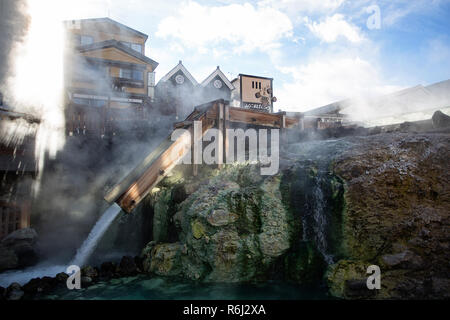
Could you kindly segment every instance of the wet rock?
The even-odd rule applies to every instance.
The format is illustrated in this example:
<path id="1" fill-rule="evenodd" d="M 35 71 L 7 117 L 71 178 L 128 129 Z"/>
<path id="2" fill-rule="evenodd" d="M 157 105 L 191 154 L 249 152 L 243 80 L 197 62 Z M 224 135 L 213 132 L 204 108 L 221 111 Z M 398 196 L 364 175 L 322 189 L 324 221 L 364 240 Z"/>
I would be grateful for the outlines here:
<path id="1" fill-rule="evenodd" d="M 26 284 L 22 288 L 25 293 L 30 294 L 43 293 L 48 292 L 57 285 L 58 281 L 56 278 L 48 277 L 44 277 L 42 278 L 35 278 L 31 280 Z"/>
<path id="2" fill-rule="evenodd" d="M 144 258 L 140 256 L 136 256 L 135 255 L 134 260 L 136 267 L 136 272 L 141 273 L 144 269 L 143 265 L 144 259 Z"/>
<path id="3" fill-rule="evenodd" d="M 236 222 L 239 216 L 235 214 L 226 210 L 220 209 L 216 209 L 218 210 L 212 210 L 212 211 L 207 217 L 207 221 L 213 226 L 214 226 L 218 227 L 227 225 Z"/>
<path id="4" fill-rule="evenodd" d="M 151 272 L 161 276 L 176 276 L 181 274 L 182 270 L 181 259 L 181 255 L 182 245 L 179 243 L 173 243 L 171 244 L 160 244 L 155 246 L 152 251 L 151 256 L 151 261 L 148 267 L 147 272 Z"/>
<path id="5" fill-rule="evenodd" d="M 86 266 L 81 269 L 81 275 L 82 277 L 86 277 L 91 279 L 91 281 L 93 281 L 97 278 L 99 273 L 97 269 L 91 266 Z"/>
<path id="6" fill-rule="evenodd" d="M 450 127 L 450 116 L 447 115 L 440 111 L 437 111 L 433 114 L 432 118 L 432 122 L 434 127 L 437 128 L 441 128 Z"/>
<path id="7" fill-rule="evenodd" d="M 137 269 L 134 258 L 129 256 L 124 256 L 121 260 L 119 265 L 120 273 L 123 276 L 129 276 L 134 275 L 137 273 Z"/>
<path id="8" fill-rule="evenodd" d="M 66 283 L 67 279 L 68 279 L 69 275 L 63 272 L 59 273 L 55 276 L 56 281 L 58 281 L 60 283 Z"/>
<path id="9" fill-rule="evenodd" d="M 150 244 L 143 251 L 144 269 L 159 275 L 179 275 L 193 280 L 211 282 L 236 282 L 256 280 L 264 276 L 279 257 L 289 249 L 292 229 L 289 224 L 291 217 L 281 200 L 280 177 L 269 178 L 261 176 L 257 166 L 244 165 L 230 167 L 219 172 L 217 176 L 210 179 L 208 184 L 202 185 L 184 201 L 180 205 L 179 210 L 174 216 L 174 222 L 178 229 L 180 241 L 176 243 Z"/>
<path id="10" fill-rule="evenodd" d="M 376 291 L 368 289 L 366 280 L 364 279 L 352 279 L 350 280 L 346 280 L 345 285 L 345 295 L 350 298 L 355 299 L 362 298 L 362 299 L 371 297 L 375 296 L 376 292 Z"/>
<path id="11" fill-rule="evenodd" d="M 6 270 L 12 269 L 17 267 L 19 265 L 18 262 L 19 261 L 17 256 L 13 250 L 6 247 L 4 247 L 0 245 L 0 272 Z"/>
<path id="12" fill-rule="evenodd" d="M 404 252 L 394 254 L 384 255 L 382 258 L 382 260 L 386 266 L 391 267 L 400 267 L 408 269 L 418 269 L 423 266 L 423 262 L 421 257 L 416 255 L 412 252 L 408 250 L 402 251 Z"/>
<path id="13" fill-rule="evenodd" d="M 7 300 L 13 301 L 17 300 L 21 300 L 24 295 L 25 294 L 20 285 L 21 284 L 16 283 L 12 283 L 6 290 L 6 295 L 5 295 Z"/>
<path id="14" fill-rule="evenodd" d="M 5 237 L 0 243 L 0 272 L 4 270 L 27 267 L 35 264 L 38 260 L 38 254 L 35 246 L 37 239 L 37 234 L 35 230 L 31 228 L 24 228 L 14 232 Z"/>
<path id="15" fill-rule="evenodd" d="M 111 262 L 105 262 L 101 264 L 100 271 L 100 276 L 103 277 L 108 278 L 112 278 L 114 275 L 116 268 L 117 267 L 115 263 Z"/>
<path id="16" fill-rule="evenodd" d="M 170 216 L 169 215 L 169 206 L 171 199 L 171 192 L 167 189 L 162 189 L 155 197 L 154 211 L 153 222 L 153 240 L 157 242 L 163 242 L 168 241 Z"/>
<path id="17" fill-rule="evenodd" d="M 82 276 L 81 279 L 81 284 L 84 288 L 84 286 L 88 286 L 92 284 L 93 283 L 93 279 L 90 277 L 86 276 Z"/>

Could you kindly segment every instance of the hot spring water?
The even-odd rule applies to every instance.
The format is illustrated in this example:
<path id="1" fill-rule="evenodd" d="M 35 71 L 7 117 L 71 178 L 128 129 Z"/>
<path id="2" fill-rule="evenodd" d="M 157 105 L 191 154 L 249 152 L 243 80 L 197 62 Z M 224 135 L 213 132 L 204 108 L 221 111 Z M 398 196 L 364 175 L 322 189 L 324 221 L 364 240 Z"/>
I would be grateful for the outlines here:
<path id="1" fill-rule="evenodd" d="M 70 265 L 76 265 L 82 267 L 87 261 L 95 249 L 97 245 L 114 220 L 122 210 L 118 205 L 114 203 L 103 214 L 94 226 L 86 239 L 78 250 L 75 256 L 68 265 L 54 265 L 42 264 L 18 271 L 14 270 L 0 273 L 0 286 L 6 287 L 12 283 L 16 282 L 23 285 L 33 278 L 35 278 L 47 276 L 52 277 L 61 272 L 65 272 L 67 267 Z"/>

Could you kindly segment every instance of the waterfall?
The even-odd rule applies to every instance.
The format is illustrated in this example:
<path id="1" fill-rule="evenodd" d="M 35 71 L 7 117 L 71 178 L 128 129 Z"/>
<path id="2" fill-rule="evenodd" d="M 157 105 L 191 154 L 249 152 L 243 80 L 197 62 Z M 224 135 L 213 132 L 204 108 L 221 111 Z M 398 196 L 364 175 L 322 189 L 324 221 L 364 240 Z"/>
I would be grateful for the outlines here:
<path id="1" fill-rule="evenodd" d="M 99 241 L 117 216 L 121 212 L 121 208 L 115 203 L 106 210 L 102 216 L 97 222 L 86 239 L 78 250 L 74 258 L 70 264 L 73 265 L 83 266 L 86 262 L 96 247 Z"/>
<path id="2" fill-rule="evenodd" d="M 326 200 L 323 193 L 322 189 L 322 185 L 323 179 L 322 174 L 319 173 L 315 179 L 315 183 L 314 188 L 312 193 L 313 197 L 313 222 L 314 238 L 317 248 L 324 258 L 327 263 L 330 264 L 334 263 L 332 255 L 328 253 L 328 244 L 326 235 L 327 235 L 328 224 L 329 220 L 327 214 L 327 209 Z"/>
<path id="3" fill-rule="evenodd" d="M 118 205 L 114 203 L 103 214 L 97 222 L 86 239 L 78 250 L 70 265 L 77 265 L 81 267 L 85 264 L 106 231 L 107 231 L 111 224 L 121 211 L 121 209 Z M 66 272 L 67 265 L 49 265 L 44 263 L 21 270 L 17 270 L 7 271 L 0 274 L 0 286 L 7 286 L 12 283 L 16 282 L 23 285 L 32 279 L 35 278 L 47 276 L 52 277 L 61 272 Z"/>
<path id="4" fill-rule="evenodd" d="M 323 188 L 326 183 L 326 177 L 327 171 L 322 168 L 324 170 L 318 170 L 317 174 L 313 179 L 313 184 L 307 192 L 307 198 L 305 210 L 303 214 L 303 221 L 302 225 L 303 229 L 303 241 L 313 241 L 315 244 L 317 249 L 321 254 L 326 262 L 330 264 L 334 263 L 333 256 L 328 251 L 329 248 L 328 243 L 327 234 L 329 227 L 329 213 L 327 200 L 324 194 Z"/>

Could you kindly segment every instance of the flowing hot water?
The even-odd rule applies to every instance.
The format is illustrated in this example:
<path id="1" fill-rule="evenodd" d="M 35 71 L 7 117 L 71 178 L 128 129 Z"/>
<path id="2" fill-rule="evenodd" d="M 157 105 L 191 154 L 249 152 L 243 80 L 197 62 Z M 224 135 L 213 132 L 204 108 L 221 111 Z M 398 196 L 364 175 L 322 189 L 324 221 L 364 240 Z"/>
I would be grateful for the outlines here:
<path id="1" fill-rule="evenodd" d="M 67 266 L 63 265 L 48 265 L 43 264 L 28 268 L 24 270 L 16 271 L 9 271 L 0 274 L 0 286 L 6 287 L 12 283 L 16 282 L 22 285 L 34 278 L 48 276 L 52 277 L 61 272 L 65 272 L 68 265 L 76 265 L 82 267 L 87 261 L 97 246 L 98 243 L 109 228 L 112 223 L 122 210 L 118 205 L 114 203 L 103 214 L 94 226 L 86 239 L 78 250 L 75 256 Z"/>

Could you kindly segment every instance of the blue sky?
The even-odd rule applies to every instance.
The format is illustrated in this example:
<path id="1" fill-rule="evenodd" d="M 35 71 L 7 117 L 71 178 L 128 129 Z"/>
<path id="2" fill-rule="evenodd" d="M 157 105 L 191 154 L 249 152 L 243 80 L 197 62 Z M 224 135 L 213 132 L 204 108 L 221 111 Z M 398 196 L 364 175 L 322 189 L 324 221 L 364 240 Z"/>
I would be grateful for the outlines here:
<path id="1" fill-rule="evenodd" d="M 298 0 L 218 1 L 128 0 L 61 0 L 57 9 L 51 9 L 61 19 L 91 18 L 108 16 L 131 27 L 148 34 L 147 55 L 161 64 L 156 68 L 158 80 L 181 60 L 199 82 L 208 76 L 218 64 L 230 79 L 241 73 L 274 77 L 274 92 L 278 99 L 274 109 L 303 111 L 345 98 L 387 93 L 418 84 L 429 84 L 450 78 L 450 0 L 354 0 Z M 379 8 L 380 28 L 369 28 L 367 21 L 376 22 Z M 30 0 L 50 4 L 55 4 L 54 0 Z"/>

